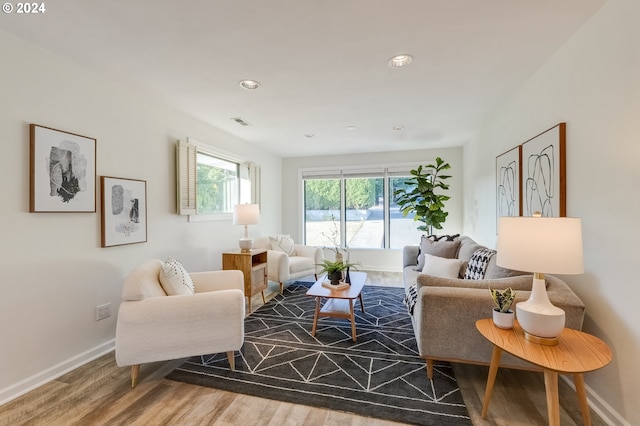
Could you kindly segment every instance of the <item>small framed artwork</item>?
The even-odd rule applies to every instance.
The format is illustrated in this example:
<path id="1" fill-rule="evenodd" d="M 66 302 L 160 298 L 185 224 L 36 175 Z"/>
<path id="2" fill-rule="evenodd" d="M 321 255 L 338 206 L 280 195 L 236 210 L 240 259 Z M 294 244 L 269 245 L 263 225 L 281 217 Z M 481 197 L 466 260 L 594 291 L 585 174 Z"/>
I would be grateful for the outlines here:
<path id="1" fill-rule="evenodd" d="M 523 201 L 523 216 L 531 216 L 536 212 L 540 212 L 543 217 L 566 217 L 566 123 L 560 123 L 522 144 L 522 169 L 523 179 L 522 183 Z"/>
<path id="2" fill-rule="evenodd" d="M 146 181 L 140 180 L 101 176 L 101 192 L 102 196 L 101 211 L 101 246 L 106 247 L 129 244 L 147 242 L 146 191 Z"/>
<path id="3" fill-rule="evenodd" d="M 522 212 L 521 183 L 522 176 L 520 168 L 522 151 L 520 145 L 496 157 L 496 198 L 497 204 L 496 206 L 497 218 L 505 216 L 520 216 Z"/>
<path id="4" fill-rule="evenodd" d="M 96 139 L 33 124 L 30 124 L 30 189 L 29 212 L 96 212 Z"/>

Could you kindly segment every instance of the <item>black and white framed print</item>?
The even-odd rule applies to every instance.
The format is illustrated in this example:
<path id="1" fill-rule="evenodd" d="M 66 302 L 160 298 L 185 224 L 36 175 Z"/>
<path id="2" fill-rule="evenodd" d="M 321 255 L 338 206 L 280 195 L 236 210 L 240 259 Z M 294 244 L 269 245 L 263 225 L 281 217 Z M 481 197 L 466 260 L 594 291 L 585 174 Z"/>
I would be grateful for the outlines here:
<path id="1" fill-rule="evenodd" d="M 555 126 L 530 139 L 522 144 L 522 168 L 523 216 L 531 216 L 536 212 L 540 212 L 543 217 L 566 217 L 566 211 L 566 129 L 566 123 L 560 123 Z"/>
<path id="2" fill-rule="evenodd" d="M 96 212 L 96 139 L 46 127 L 30 123 L 30 185 L 29 212 Z"/>
<path id="3" fill-rule="evenodd" d="M 522 211 L 521 184 L 522 175 L 521 174 L 521 146 L 519 145 L 496 157 L 496 199 L 497 203 L 496 207 L 497 217 L 510 216 L 520 216 Z"/>
<path id="4" fill-rule="evenodd" d="M 101 176 L 101 192 L 102 196 L 101 211 L 101 246 L 106 247 L 145 242 L 147 241 L 146 189 L 146 181 L 140 180 Z"/>

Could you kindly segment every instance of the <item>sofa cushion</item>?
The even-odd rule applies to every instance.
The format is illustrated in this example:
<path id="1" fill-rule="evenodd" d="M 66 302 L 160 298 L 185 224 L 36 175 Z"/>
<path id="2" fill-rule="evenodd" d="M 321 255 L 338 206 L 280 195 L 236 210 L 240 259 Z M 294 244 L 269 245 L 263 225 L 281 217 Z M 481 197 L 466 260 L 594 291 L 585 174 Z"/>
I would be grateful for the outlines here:
<path id="1" fill-rule="evenodd" d="M 464 275 L 463 279 L 469 279 L 476 280 L 483 279 L 485 276 L 486 270 L 490 260 L 496 253 L 496 251 L 486 248 L 482 248 L 475 251 L 471 257 L 467 264 L 467 268 Z"/>
<path id="2" fill-rule="evenodd" d="M 283 252 L 289 256 L 295 255 L 294 241 L 290 235 L 278 235 L 270 237 L 271 247 L 274 250 Z"/>
<path id="3" fill-rule="evenodd" d="M 435 256 L 425 253 L 424 256 L 424 266 L 421 273 L 423 273 L 439 277 L 450 278 L 457 278 L 459 275 L 460 263 L 462 262 L 458 259 L 452 258 L 447 258 Z"/>
<path id="4" fill-rule="evenodd" d="M 174 295 L 190 295 L 195 293 L 195 287 L 191 278 L 182 264 L 178 260 L 169 257 L 162 265 L 159 277 L 160 282 L 164 290 L 169 296 Z"/>
<path id="5" fill-rule="evenodd" d="M 458 250 L 460 246 L 460 240 L 450 240 L 444 239 L 434 240 L 432 236 L 422 236 L 420 246 L 420 250 L 417 261 L 418 261 L 416 270 L 421 271 L 424 267 L 424 254 L 429 254 L 435 256 L 452 259 L 457 257 Z"/>

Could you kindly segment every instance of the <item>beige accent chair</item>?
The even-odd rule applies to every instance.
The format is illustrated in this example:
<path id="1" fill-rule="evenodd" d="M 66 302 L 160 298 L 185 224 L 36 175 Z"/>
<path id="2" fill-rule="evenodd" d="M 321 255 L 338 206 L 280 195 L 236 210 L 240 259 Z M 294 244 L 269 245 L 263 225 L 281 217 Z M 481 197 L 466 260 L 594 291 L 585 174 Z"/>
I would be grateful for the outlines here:
<path id="1" fill-rule="evenodd" d="M 270 236 L 256 238 L 253 242 L 253 249 L 267 249 L 268 279 L 279 283 L 280 287 L 280 293 L 283 292 L 285 283 L 291 280 L 312 275 L 317 279 L 322 267 L 318 266 L 324 259 L 324 255 L 321 248 L 299 244 L 294 244 L 294 255 L 289 256 L 285 252 L 272 249 Z"/>
<path id="2" fill-rule="evenodd" d="M 244 322 L 245 312 L 243 275 L 241 271 L 233 270 L 189 273 L 196 290 L 195 294 L 167 296 L 159 281 L 162 260 L 149 260 L 133 270 L 125 279 L 122 294 L 123 301 L 119 307 L 116 332 L 116 361 L 118 366 L 131 366 L 131 387 L 136 386 L 141 364 L 215 353 L 226 352 L 231 369 L 234 370 L 234 352 L 242 347 L 244 339 Z"/>

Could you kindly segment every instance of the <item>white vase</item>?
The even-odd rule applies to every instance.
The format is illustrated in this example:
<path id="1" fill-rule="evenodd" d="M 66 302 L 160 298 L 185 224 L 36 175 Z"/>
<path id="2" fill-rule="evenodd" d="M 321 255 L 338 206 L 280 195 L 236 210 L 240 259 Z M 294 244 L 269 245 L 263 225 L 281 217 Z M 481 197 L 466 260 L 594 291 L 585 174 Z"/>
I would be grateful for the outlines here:
<path id="1" fill-rule="evenodd" d="M 513 328 L 514 320 L 515 314 L 514 316 L 514 311 L 510 310 L 505 313 L 500 312 L 497 308 L 493 308 L 493 321 L 496 327 L 503 329 L 509 329 Z"/>

